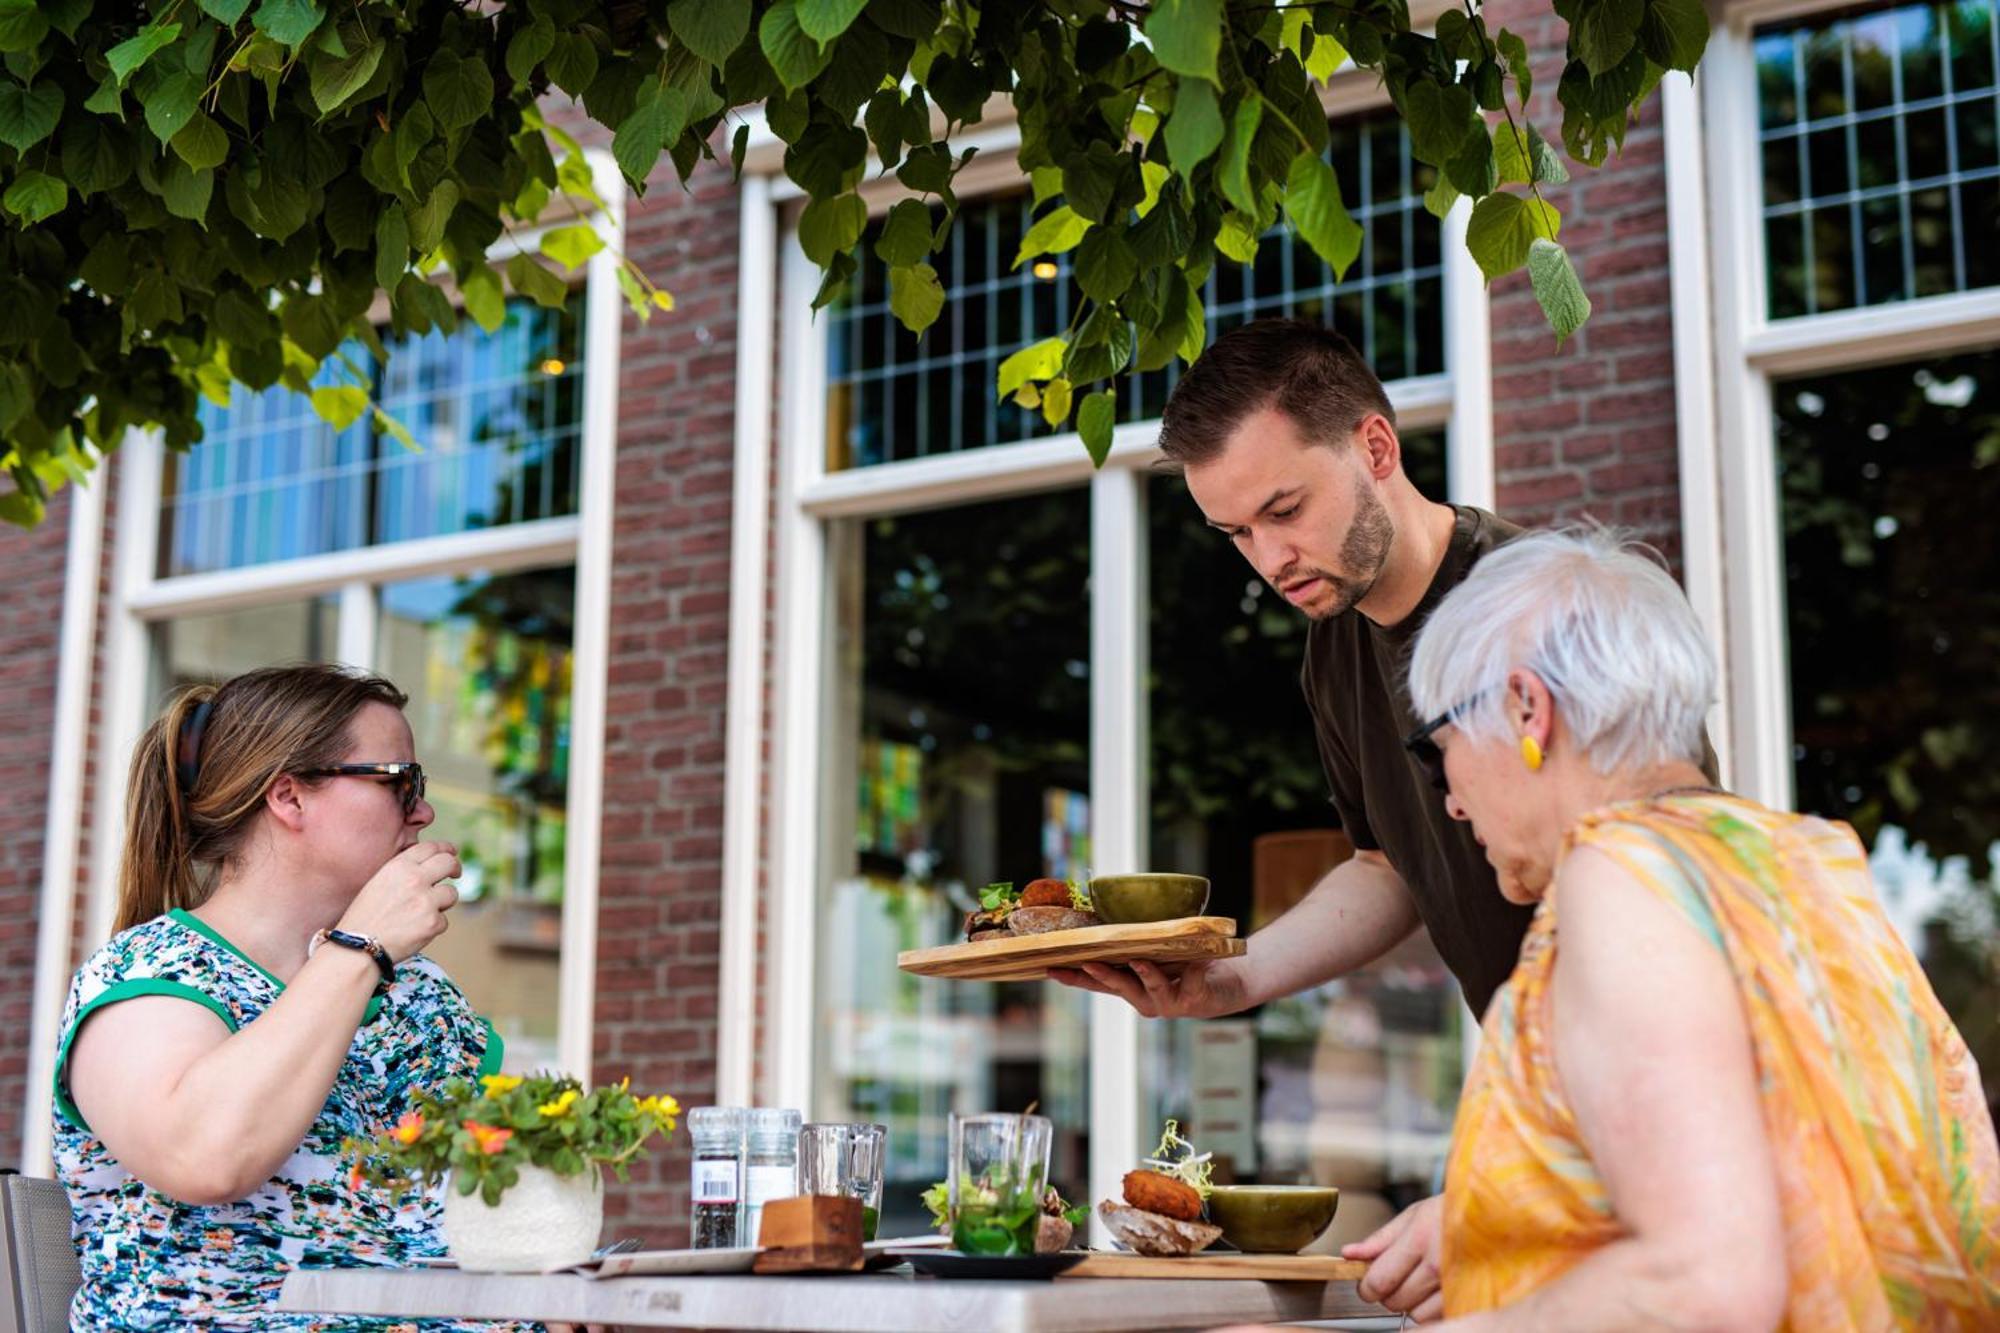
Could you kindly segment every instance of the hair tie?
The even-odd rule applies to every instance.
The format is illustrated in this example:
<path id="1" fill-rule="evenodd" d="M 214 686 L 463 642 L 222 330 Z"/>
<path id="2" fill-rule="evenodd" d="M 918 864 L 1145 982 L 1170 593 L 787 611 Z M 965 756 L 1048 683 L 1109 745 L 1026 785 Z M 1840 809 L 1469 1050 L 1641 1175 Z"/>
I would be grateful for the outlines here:
<path id="1" fill-rule="evenodd" d="M 176 760 L 177 774 L 183 794 L 191 793 L 198 777 L 201 748 L 205 730 L 214 709 L 213 698 L 200 703 L 183 722 L 178 739 Z"/>

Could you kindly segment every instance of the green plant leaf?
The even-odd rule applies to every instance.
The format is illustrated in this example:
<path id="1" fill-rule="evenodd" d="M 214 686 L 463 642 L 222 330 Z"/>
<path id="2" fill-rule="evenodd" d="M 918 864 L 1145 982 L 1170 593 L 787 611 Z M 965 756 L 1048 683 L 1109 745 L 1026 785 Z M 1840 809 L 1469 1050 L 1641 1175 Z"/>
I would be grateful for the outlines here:
<path id="1" fill-rule="evenodd" d="M 1116 395 L 1114 390 L 1107 389 L 1086 396 L 1077 410 L 1077 426 L 1079 435 L 1095 466 L 1102 467 L 1107 459 L 1113 442 L 1113 433 L 1116 417 Z"/>
<path id="2" fill-rule="evenodd" d="M 189 166 L 176 155 L 170 155 L 160 168 L 161 197 L 169 213 L 177 217 L 204 223 L 211 203 L 216 176 L 212 169 L 198 170 Z"/>
<path id="3" fill-rule="evenodd" d="M 1079 285 L 1090 300 L 1112 301 L 1124 296 L 1138 272 L 1138 264 L 1121 228 L 1101 227 L 1092 229 L 1084 238 L 1077 251 L 1073 270 Z"/>
<path id="4" fill-rule="evenodd" d="M 362 388 L 352 386 L 316 387 L 309 398 L 316 414 L 336 431 L 343 431 L 354 424 L 370 407 L 369 395 Z"/>
<path id="5" fill-rule="evenodd" d="M 150 90 L 139 93 L 147 126 L 162 144 L 168 143 L 195 115 L 202 86 L 195 77 L 183 71 L 177 71 L 153 84 Z"/>
<path id="6" fill-rule="evenodd" d="M 594 81 L 600 64 L 596 46 L 589 36 L 580 32 L 559 32 L 546 61 L 547 72 L 555 84 L 573 97 L 581 98 Z"/>
<path id="7" fill-rule="evenodd" d="M 308 39 L 324 20 L 324 10 L 313 0 L 262 0 L 251 20 L 254 28 L 284 46 L 296 49 Z"/>
<path id="8" fill-rule="evenodd" d="M 1508 192 L 1496 192 L 1478 201 L 1467 225 L 1467 246 L 1489 281 L 1523 266 L 1535 238 L 1555 240 L 1560 228 L 1560 215 L 1552 206 Z"/>
<path id="9" fill-rule="evenodd" d="M 1060 369 L 1067 346 L 1065 339 L 1059 336 L 1041 340 L 1011 354 L 1000 363 L 997 373 L 997 396 L 1005 399 L 1026 383 L 1046 380 L 1056 375 Z"/>
<path id="10" fill-rule="evenodd" d="M 1591 305 L 1565 250 L 1553 241 L 1538 236 L 1531 242 L 1526 262 L 1533 290 L 1555 334 L 1558 346 L 1586 322 L 1591 312 Z"/>
<path id="11" fill-rule="evenodd" d="M 74 118 L 63 127 L 61 159 L 63 175 L 82 196 L 115 188 L 129 178 L 133 170 L 130 137 L 122 128 L 107 118 L 92 115 Z"/>
<path id="12" fill-rule="evenodd" d="M 0 141 L 22 154 L 52 133 L 61 117 L 64 101 L 62 90 L 51 81 L 34 88 L 24 88 L 8 79 L 0 78 Z"/>
<path id="13" fill-rule="evenodd" d="M 343 59 L 316 53 L 307 60 L 312 96 L 323 117 L 337 111 L 365 86 L 374 75 L 386 49 L 386 43 L 372 37 Z"/>
<path id="14" fill-rule="evenodd" d="M 1470 93 L 1455 85 L 1447 87 L 1427 79 L 1411 83 L 1405 95 L 1405 111 L 1414 153 L 1421 160 L 1441 167 L 1457 152 L 1473 129 L 1474 103 Z"/>
<path id="15" fill-rule="evenodd" d="M 691 52 L 719 68 L 723 66 L 742 43 L 749 30 L 752 13 L 752 0 L 672 0 L 666 13 L 670 30 Z"/>
<path id="16" fill-rule="evenodd" d="M 227 158 L 229 149 L 228 135 L 221 125 L 204 113 L 196 112 L 184 127 L 174 135 L 171 141 L 172 148 L 190 167 L 198 169 L 219 167 Z"/>
<path id="17" fill-rule="evenodd" d="M 466 311 L 484 332 L 492 334 L 504 324 L 506 316 L 505 299 L 500 278 L 497 272 L 483 261 L 472 266 L 459 281 L 459 290 Z"/>
<path id="18" fill-rule="evenodd" d="M 68 186 L 60 179 L 40 171 L 28 170 L 19 173 L 0 200 L 1 205 L 30 225 L 38 223 L 62 211 L 67 202 Z"/>
<path id="19" fill-rule="evenodd" d="M 932 250 L 933 232 L 929 207 L 916 200 L 904 199 L 891 209 L 873 249 L 879 259 L 892 266 L 909 266 L 919 261 Z"/>
<path id="20" fill-rule="evenodd" d="M 1052 427 L 1060 427 L 1070 416 L 1073 398 L 1073 387 L 1068 380 L 1057 377 L 1049 380 L 1040 392 L 1040 407 L 1045 421 Z M 1034 386 L 1024 386 L 1022 393 L 1032 391 Z"/>
<path id="21" fill-rule="evenodd" d="M 1327 83 L 1349 60 L 1349 52 L 1327 32 L 1316 32 L 1311 52 L 1304 62 L 1308 75 L 1322 84 Z"/>
<path id="22" fill-rule="evenodd" d="M 816 41 L 800 27 L 794 0 L 779 0 L 764 14 L 759 26 L 759 44 L 781 83 L 788 92 L 805 86 L 824 70 L 831 58 L 831 51 Z"/>
<path id="23" fill-rule="evenodd" d="M 1710 35 L 1710 21 L 1701 0 L 1647 0 L 1638 33 L 1638 44 L 1650 59 L 1663 67 L 1692 73 L 1705 49 Z"/>
<path id="24" fill-rule="evenodd" d="M 1224 196 L 1241 212 L 1254 216 L 1259 212 L 1260 199 L 1250 180 L 1251 148 L 1261 121 L 1264 101 L 1252 90 L 1248 90 L 1232 115 L 1230 130 L 1216 174 L 1216 180 Z"/>
<path id="25" fill-rule="evenodd" d="M 944 292 L 935 270 L 927 263 L 920 263 L 912 266 L 893 268 L 889 270 L 890 308 L 905 327 L 920 335 L 936 321 L 944 302 Z"/>
<path id="26" fill-rule="evenodd" d="M 811 200 L 800 215 L 799 241 L 806 255 L 823 268 L 832 264 L 833 255 L 851 250 L 857 245 L 867 222 L 867 208 L 862 199 L 852 192 L 831 197 Z"/>
<path id="27" fill-rule="evenodd" d="M 0 52 L 31 51 L 39 45 L 50 26 L 34 0 L 0 0 Z"/>
<path id="28" fill-rule="evenodd" d="M 604 249 L 605 243 L 594 227 L 587 223 L 579 223 L 554 229 L 543 234 L 540 245 L 541 252 L 557 262 L 567 271 L 573 271 L 585 264 L 593 256 Z"/>
<path id="29" fill-rule="evenodd" d="M 1539 184 L 1562 184 L 1569 182 L 1570 176 L 1559 155 L 1542 137 L 1531 123 L 1528 128 L 1529 155 L 1532 166 L 1532 179 Z"/>
<path id="30" fill-rule="evenodd" d="M 463 57 L 447 47 L 434 54 L 425 69 L 422 82 L 424 97 L 439 126 L 448 132 L 468 127 L 489 112 L 494 98 L 494 85 L 491 70 L 480 59 Z"/>
<path id="31" fill-rule="evenodd" d="M 1348 212 L 1332 168 L 1312 149 L 1297 153 L 1288 171 L 1284 208 L 1295 230 L 1334 272 L 1336 280 L 1341 279 L 1359 254 L 1364 231 Z"/>
<path id="32" fill-rule="evenodd" d="M 1222 141 L 1224 126 L 1214 90 L 1208 82 L 1200 79 L 1182 78 L 1177 89 L 1173 111 L 1167 120 L 1164 133 L 1170 163 L 1183 179 L 1190 181 L 1196 168 L 1210 157 Z"/>
<path id="33" fill-rule="evenodd" d="M 1024 237 L 1011 267 L 1017 269 L 1029 259 L 1045 254 L 1064 253 L 1079 244 L 1090 227 L 1090 223 L 1066 206 L 1060 206 L 1036 221 Z"/>
<path id="34" fill-rule="evenodd" d="M 1600 75 L 1620 64 L 1634 48 L 1645 11 L 1645 0 L 1588 0 L 1587 7 L 1580 5 L 1579 16 L 1571 31 L 1571 39 L 1577 56 L 1593 75 Z"/>
<path id="35" fill-rule="evenodd" d="M 451 216 L 460 199 L 461 189 L 455 181 L 447 179 L 439 182 L 422 204 L 408 211 L 409 241 L 412 250 L 419 255 L 426 255 L 437 249 L 444 239 Z"/>
<path id="36" fill-rule="evenodd" d="M 555 274 L 527 254 L 517 254 L 508 260 L 507 273 L 509 285 L 518 293 L 547 308 L 561 308 L 568 299 L 568 286 Z"/>
<path id="37" fill-rule="evenodd" d="M 233 27 L 248 9 L 250 0 L 200 0 L 199 6 L 202 11 L 228 27 Z"/>
<path id="38" fill-rule="evenodd" d="M 658 161 L 661 153 L 681 132 L 685 125 L 687 103 L 685 95 L 678 89 L 666 88 L 639 103 L 619 125 L 613 139 L 613 155 L 627 179 L 636 185 L 643 184 Z"/>
<path id="39" fill-rule="evenodd" d="M 1532 94 L 1533 84 L 1532 67 L 1525 41 L 1515 33 L 1503 29 L 1495 40 L 1495 45 L 1515 81 L 1518 101 L 1524 106 L 1528 104 Z"/>
<path id="40" fill-rule="evenodd" d="M 375 228 L 375 275 L 378 286 L 384 290 L 393 290 L 407 270 L 410 256 L 410 231 L 408 218 L 402 204 L 391 204 L 377 220 Z"/>
<path id="41" fill-rule="evenodd" d="M 1515 124 L 1503 122 L 1493 127 L 1493 154 L 1498 184 L 1527 184 L 1534 178 L 1530 147 L 1524 133 Z"/>
<path id="42" fill-rule="evenodd" d="M 1216 82 L 1218 57 L 1224 25 L 1221 0 L 1155 0 L 1144 23 L 1144 32 L 1161 66 L 1175 73 Z"/>
<path id="43" fill-rule="evenodd" d="M 106 53 L 107 62 L 118 87 L 123 88 L 134 73 L 159 51 L 174 41 L 182 30 L 179 23 L 162 23 L 156 19 L 131 38 L 111 48 Z"/>
<path id="44" fill-rule="evenodd" d="M 553 24 L 545 17 L 537 17 L 534 21 L 518 29 L 509 41 L 505 57 L 505 66 L 510 78 L 517 84 L 529 84 L 535 69 L 552 53 L 556 36 Z"/>
<path id="45" fill-rule="evenodd" d="M 823 44 L 831 42 L 845 32 L 865 7 L 867 0 L 797 0 L 797 20 L 802 31 L 811 38 Z"/>

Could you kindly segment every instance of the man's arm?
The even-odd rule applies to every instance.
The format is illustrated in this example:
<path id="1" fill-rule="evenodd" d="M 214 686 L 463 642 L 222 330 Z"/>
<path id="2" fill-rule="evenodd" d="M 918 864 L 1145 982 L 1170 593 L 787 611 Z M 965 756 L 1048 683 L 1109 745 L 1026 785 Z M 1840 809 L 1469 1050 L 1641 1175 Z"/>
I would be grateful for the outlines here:
<path id="1" fill-rule="evenodd" d="M 1083 969 L 1052 969 L 1049 978 L 1067 985 L 1121 997 L 1146 1017 L 1212 1017 L 1236 1012 L 1352 972 L 1387 953 L 1416 929 L 1420 920 L 1406 884 L 1381 852 L 1361 850 L 1322 877 L 1299 903 L 1247 941 L 1247 952 L 1240 957 L 1166 967 L 1142 961 L 1128 965 L 1087 964 Z"/>

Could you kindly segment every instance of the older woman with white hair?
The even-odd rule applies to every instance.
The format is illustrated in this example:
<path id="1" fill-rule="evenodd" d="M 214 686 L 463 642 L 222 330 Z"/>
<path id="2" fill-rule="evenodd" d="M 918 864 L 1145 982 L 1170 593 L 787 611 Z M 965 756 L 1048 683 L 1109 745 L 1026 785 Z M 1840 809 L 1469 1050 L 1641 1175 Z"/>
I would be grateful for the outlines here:
<path id="1" fill-rule="evenodd" d="M 1717 689 L 1712 656 L 1685 598 L 1666 572 L 1610 535 L 1590 531 L 1528 535 L 1484 559 L 1432 614 L 1415 647 L 1409 684 L 1417 715 L 1433 719 L 1409 739 L 1456 817 L 1470 821 L 1510 900 L 1538 905 L 1517 969 L 1487 1012 L 1481 1047 L 1461 1104 L 1446 1174 L 1442 1310 L 1467 1329 L 2000 1329 L 2000 1157 L 1973 1058 L 1878 904 L 1863 848 L 1847 826 L 1772 810 L 1707 785 L 1699 766 L 1703 717 Z"/>

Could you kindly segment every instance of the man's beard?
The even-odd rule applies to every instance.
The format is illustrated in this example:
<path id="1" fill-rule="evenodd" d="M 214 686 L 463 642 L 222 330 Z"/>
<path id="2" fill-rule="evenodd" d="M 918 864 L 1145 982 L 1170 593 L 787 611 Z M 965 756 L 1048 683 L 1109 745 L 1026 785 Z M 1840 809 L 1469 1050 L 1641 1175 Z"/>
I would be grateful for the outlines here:
<path id="1" fill-rule="evenodd" d="M 1385 565 L 1394 534 L 1394 526 L 1385 506 L 1369 487 L 1356 481 L 1355 516 L 1341 547 L 1341 564 L 1351 573 L 1344 577 L 1319 568 L 1294 571 L 1281 575 L 1278 587 L 1307 575 L 1322 580 L 1333 595 L 1331 602 L 1304 612 L 1313 621 L 1326 621 L 1347 612 L 1372 591 Z"/>

